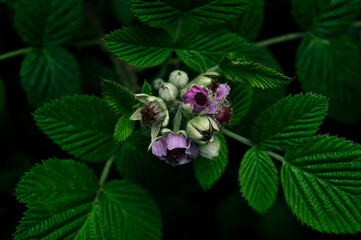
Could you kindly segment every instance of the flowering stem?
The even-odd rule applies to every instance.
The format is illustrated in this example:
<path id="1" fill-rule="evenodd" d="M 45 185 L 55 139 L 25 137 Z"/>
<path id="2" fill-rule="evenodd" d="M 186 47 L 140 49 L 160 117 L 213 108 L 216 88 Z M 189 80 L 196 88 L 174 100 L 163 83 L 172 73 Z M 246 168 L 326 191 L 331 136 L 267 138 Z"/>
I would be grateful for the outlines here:
<path id="1" fill-rule="evenodd" d="M 267 47 L 267 46 L 279 43 L 286 41 L 297 39 L 305 36 L 309 33 L 306 32 L 297 32 L 295 33 L 291 33 L 283 35 L 268 39 L 260 41 L 255 43 L 256 46 L 263 47 Z"/>
<path id="2" fill-rule="evenodd" d="M 32 48 L 30 47 L 26 47 L 28 48 L 24 48 L 20 49 L 5 53 L 0 55 L 0 61 L 3 60 L 13 57 L 27 53 L 27 52 L 31 51 Z"/>
<path id="3" fill-rule="evenodd" d="M 233 132 L 227 129 L 223 129 L 222 132 L 223 133 L 227 136 L 236 140 L 246 145 L 251 147 L 255 147 L 255 145 L 248 139 Z M 283 156 L 280 155 L 271 151 L 268 151 L 268 150 L 264 152 L 269 156 L 275 159 L 284 163 L 286 162 Z"/>

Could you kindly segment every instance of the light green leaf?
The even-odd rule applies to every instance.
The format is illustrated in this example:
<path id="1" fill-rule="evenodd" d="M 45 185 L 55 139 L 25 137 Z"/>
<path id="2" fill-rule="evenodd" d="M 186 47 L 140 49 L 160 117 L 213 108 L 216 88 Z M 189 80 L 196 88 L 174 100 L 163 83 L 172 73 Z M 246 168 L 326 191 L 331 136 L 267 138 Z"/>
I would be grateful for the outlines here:
<path id="1" fill-rule="evenodd" d="M 79 27 L 82 21 L 82 14 L 83 0 L 20 0 L 17 4 L 15 19 L 15 25 L 19 34 L 26 43 L 33 45 L 59 45 L 69 40 Z"/>
<path id="2" fill-rule="evenodd" d="M 59 98 L 66 95 L 73 95 L 81 92 L 81 83 L 79 67 L 75 59 L 67 50 L 60 47 L 50 47 L 41 49 L 35 48 L 28 53 L 27 53 L 21 65 L 20 75 L 21 77 L 21 84 L 27 95 L 27 99 L 30 104 L 34 106 L 39 106 L 51 100 Z"/>
<path id="3" fill-rule="evenodd" d="M 142 93 L 149 95 L 152 95 L 152 88 L 148 82 L 146 81 L 144 81 L 142 88 Z"/>
<path id="4" fill-rule="evenodd" d="M 216 136 L 219 138 L 221 145 L 218 157 L 214 160 L 207 159 L 203 157 L 199 156 L 196 159 L 193 164 L 194 168 L 195 175 L 200 184 L 202 189 L 206 191 L 210 189 L 213 185 L 221 176 L 225 170 L 228 163 L 228 150 L 225 137 L 221 133 Z"/>
<path id="5" fill-rule="evenodd" d="M 181 5 L 170 1 L 156 1 L 134 0 L 130 1 L 133 10 L 137 17 L 142 21 L 147 23 L 152 26 L 161 27 L 181 19 L 191 20 L 199 24 L 206 25 L 211 25 L 223 23 L 236 17 L 246 9 L 249 0 L 219 0 L 207 1 L 204 3 L 198 1 L 196 5 L 189 1 L 188 3 L 184 1 Z"/>
<path id="6" fill-rule="evenodd" d="M 323 39 L 311 36 L 304 39 L 298 49 L 296 60 L 297 74 L 301 83 L 303 90 L 322 94 L 330 98 L 329 117 L 344 123 L 357 123 L 360 118 L 360 107 L 361 101 L 360 97 L 361 92 L 360 77 L 361 55 L 358 47 L 355 42 L 351 38 L 344 36 L 338 39 Z"/>
<path id="7" fill-rule="evenodd" d="M 326 97 L 312 94 L 298 95 L 286 97 L 269 108 L 257 119 L 253 127 L 253 133 L 254 141 L 259 147 L 267 149 L 282 151 L 298 146 L 303 143 L 315 134 L 325 118 L 328 106 Z"/>
<path id="8" fill-rule="evenodd" d="M 228 22 L 227 27 L 232 32 L 236 33 L 250 41 L 255 41 L 257 38 L 262 27 L 263 20 L 264 16 L 264 0 L 251 0 L 245 12 L 239 15 L 234 19 Z"/>
<path id="9" fill-rule="evenodd" d="M 361 146 L 345 140 L 341 138 L 325 136 L 316 136 L 309 141 L 299 149 L 291 151 L 285 154 L 286 163 L 282 166 L 281 175 L 281 180 L 286 200 L 292 211 L 301 221 L 316 230 L 323 232 L 340 234 L 361 232 L 361 183 L 360 179 L 361 173 Z"/>
<path id="10" fill-rule="evenodd" d="M 231 89 L 230 96 L 232 104 L 233 114 L 233 115 L 231 119 L 231 126 L 233 126 L 239 124 L 243 117 L 245 116 L 249 109 L 251 105 L 252 101 L 253 89 L 250 84 L 242 82 L 243 83 L 234 84 L 230 83 Z"/>
<path id="11" fill-rule="evenodd" d="M 1 114 L 5 104 L 6 97 L 4 84 L 2 79 L 0 77 L 0 114 Z"/>
<path id="12" fill-rule="evenodd" d="M 322 36 L 334 35 L 343 31 L 353 22 L 356 20 L 358 15 L 360 15 L 361 7 L 361 0 L 321 0 L 317 1 L 309 0 L 292 0 L 292 11 L 295 18 L 299 25 L 305 30 L 309 30 L 313 33 L 317 35 Z"/>
<path id="13" fill-rule="evenodd" d="M 37 109 L 34 114 L 34 118 L 40 129 L 58 145 L 64 150 L 75 156 L 87 161 L 103 161 L 110 157 L 115 152 L 115 145 L 112 138 L 115 121 L 114 117 L 104 100 L 98 97 L 84 95 L 80 96 L 66 97 L 60 100 L 56 100 Z"/>
<path id="14" fill-rule="evenodd" d="M 230 58 L 225 58 L 219 65 L 219 70 L 217 70 L 227 78 L 233 81 L 241 81 L 249 82 L 252 86 L 262 88 L 272 88 L 277 87 L 284 86 L 290 83 L 292 79 L 280 73 L 273 69 L 267 67 L 263 65 L 257 63 L 241 61 L 240 62 L 233 60 Z"/>
<path id="15" fill-rule="evenodd" d="M 44 161 L 42 165 L 37 165 L 28 173 L 24 176 L 18 185 L 16 193 L 20 201 L 26 202 L 29 209 L 22 220 L 15 235 L 17 239 L 106 239 L 127 239 L 131 240 L 146 239 L 162 239 L 160 213 L 155 203 L 147 192 L 143 190 L 136 185 L 125 180 L 113 180 L 106 183 L 100 190 L 97 178 L 92 171 L 83 164 L 72 160 L 52 160 Z"/>
<path id="16" fill-rule="evenodd" d="M 255 210 L 261 214 L 265 214 L 270 208 L 276 200 L 278 188 L 278 171 L 270 157 L 263 151 L 255 148 L 250 148 L 246 153 L 243 158 L 241 162 L 241 166 L 239 172 L 239 178 L 241 189 L 241 191 L 251 207 Z"/>

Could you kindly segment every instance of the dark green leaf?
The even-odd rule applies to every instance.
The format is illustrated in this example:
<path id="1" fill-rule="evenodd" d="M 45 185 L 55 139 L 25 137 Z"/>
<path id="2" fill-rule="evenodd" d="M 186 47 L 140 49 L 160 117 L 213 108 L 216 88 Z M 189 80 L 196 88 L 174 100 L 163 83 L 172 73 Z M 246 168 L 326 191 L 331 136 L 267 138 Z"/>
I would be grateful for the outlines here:
<path id="1" fill-rule="evenodd" d="M 272 88 L 277 87 L 284 86 L 290 83 L 292 79 L 280 73 L 275 70 L 260 64 L 251 62 L 242 62 L 235 61 L 230 58 L 225 58 L 219 65 L 219 72 L 229 79 L 234 81 L 238 81 L 243 82 L 241 81 L 249 82 L 252 86 L 262 88 Z"/>
<path id="2" fill-rule="evenodd" d="M 346 123 L 354 123 L 358 122 L 360 115 L 360 111 L 359 107 L 361 103 L 361 98 L 359 97 L 361 93 L 360 80 L 361 55 L 358 47 L 353 40 L 345 36 L 338 39 L 323 39 L 311 36 L 304 39 L 298 49 L 296 61 L 297 73 L 302 86 L 305 91 L 316 92 L 324 95 L 330 99 L 329 116 L 339 121 Z"/>
<path id="3" fill-rule="evenodd" d="M 250 61 L 254 62 L 259 63 L 265 66 L 273 69 L 279 72 L 279 73 L 283 73 L 283 70 L 280 65 L 276 58 L 273 55 L 267 48 L 263 47 L 259 47 L 255 45 L 253 45 L 253 53 L 251 57 L 250 55 Z"/>
<path id="4" fill-rule="evenodd" d="M 103 99 L 97 97 L 84 95 L 80 96 L 66 97 L 60 100 L 54 101 L 36 110 L 34 114 L 35 121 L 40 128 L 46 134 L 58 145 L 64 150 L 75 156 L 87 161 L 103 161 L 113 155 L 115 150 L 115 145 L 112 138 L 115 121 L 114 117 Z"/>
<path id="5" fill-rule="evenodd" d="M 73 95 L 81 92 L 81 83 L 79 67 L 75 59 L 67 50 L 60 47 L 50 47 L 41 49 L 35 48 L 28 53 L 27 53 L 22 63 L 20 72 L 21 78 L 21 84 L 27 95 L 27 99 L 29 103 L 35 106 L 39 106 L 51 100 L 59 98 L 66 95 Z"/>
<path id="6" fill-rule="evenodd" d="M 26 43 L 33 45 L 59 45 L 67 41 L 75 32 L 80 26 L 82 19 L 82 10 L 83 0 L 18 0 L 15 17 L 15 25 L 19 34 Z"/>
<path id="7" fill-rule="evenodd" d="M 261 214 L 265 214 L 273 204 L 276 200 L 278 188 L 278 171 L 270 157 L 266 153 L 261 150 L 254 148 L 252 148 L 247 151 L 242 160 L 241 165 L 239 172 L 239 178 L 241 189 L 243 195 L 247 200 L 250 206 L 254 209 Z"/>
<path id="8" fill-rule="evenodd" d="M 152 95 L 152 89 L 150 85 L 147 81 L 144 81 L 142 88 L 142 93 L 149 95 Z"/>
<path id="9" fill-rule="evenodd" d="M 288 152 L 285 157 L 286 163 L 282 166 L 281 175 L 281 180 L 286 200 L 292 211 L 301 221 L 316 230 L 323 232 L 340 234 L 361 232 L 361 177 L 361 146 L 345 140 L 341 138 L 325 136 L 316 136 L 309 141 L 299 149 Z"/>
<path id="10" fill-rule="evenodd" d="M 265 111 L 256 121 L 253 127 L 253 135 L 255 142 L 259 147 L 281 151 L 298 146 L 314 135 L 322 123 L 327 111 L 328 104 L 326 98 L 318 95 L 310 94 L 300 95 L 290 96 L 283 99 Z"/>
<path id="11" fill-rule="evenodd" d="M 5 104 L 6 97 L 4 84 L 1 78 L 0 79 L 0 114 L 1 114 Z"/>
<path id="12" fill-rule="evenodd" d="M 130 111 L 130 113 L 126 113 L 121 116 L 116 124 L 114 131 L 114 139 L 117 143 L 125 140 L 130 136 L 133 130 L 135 125 L 135 121 L 131 120 L 130 119 L 130 118 L 132 114 Z"/>
<path id="13" fill-rule="evenodd" d="M 119 22 L 122 26 L 126 26 L 130 25 L 134 22 L 135 18 L 133 13 L 130 8 L 129 1 L 127 0 L 112 0 L 112 9 L 116 18 L 117 18 Z"/>
<path id="14" fill-rule="evenodd" d="M 246 114 L 251 106 L 252 100 L 253 89 L 250 84 L 246 83 L 242 83 L 234 84 L 230 83 L 231 89 L 230 96 L 232 103 L 233 115 L 231 119 L 231 126 L 233 126 L 239 124 L 242 119 Z"/>
<path id="15" fill-rule="evenodd" d="M 193 164 L 194 168 L 195 175 L 201 185 L 202 189 L 206 191 L 210 189 L 213 185 L 221 176 L 225 170 L 228 163 L 228 150 L 226 140 L 222 134 L 218 134 L 217 137 L 219 138 L 221 145 L 218 157 L 214 160 L 207 159 L 203 157 L 198 156 Z"/>
<path id="16" fill-rule="evenodd" d="M 187 66 L 193 70 L 199 73 L 203 73 L 207 72 L 208 68 L 205 57 L 197 53 L 192 54 L 194 55 L 188 55 L 183 57 L 182 59 Z"/>

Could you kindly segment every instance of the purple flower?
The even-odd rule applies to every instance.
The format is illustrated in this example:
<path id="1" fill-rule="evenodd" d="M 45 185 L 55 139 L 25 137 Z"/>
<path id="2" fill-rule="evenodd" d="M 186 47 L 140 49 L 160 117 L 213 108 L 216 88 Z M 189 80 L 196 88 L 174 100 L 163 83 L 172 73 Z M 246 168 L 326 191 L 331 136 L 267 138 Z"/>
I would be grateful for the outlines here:
<path id="1" fill-rule="evenodd" d="M 215 99 L 217 100 L 224 101 L 229 94 L 231 89 L 230 88 L 227 84 L 221 84 L 217 87 L 216 91 L 216 95 Z"/>
<path id="2" fill-rule="evenodd" d="M 152 153 L 156 156 L 162 160 L 164 160 L 169 164 L 173 166 L 185 164 L 191 161 L 197 157 L 198 153 L 198 149 L 196 145 L 190 139 L 188 140 L 182 135 L 178 135 L 170 133 L 168 135 L 153 143 L 152 148 Z"/>
<path id="3" fill-rule="evenodd" d="M 207 90 L 197 85 L 193 85 L 187 89 L 187 92 L 183 95 L 184 103 L 187 104 L 192 104 L 193 106 L 193 112 L 198 113 L 202 112 L 204 110 L 209 107 L 210 101 L 209 95 Z"/>

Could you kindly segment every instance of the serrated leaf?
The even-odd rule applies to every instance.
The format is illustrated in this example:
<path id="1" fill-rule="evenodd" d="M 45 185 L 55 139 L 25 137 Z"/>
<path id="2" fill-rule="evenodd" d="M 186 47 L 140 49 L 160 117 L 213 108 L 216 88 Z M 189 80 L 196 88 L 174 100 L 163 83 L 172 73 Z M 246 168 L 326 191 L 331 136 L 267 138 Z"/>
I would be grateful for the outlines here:
<path id="1" fill-rule="evenodd" d="M 82 19 L 82 10 L 83 0 L 21 0 L 17 4 L 15 19 L 15 25 L 19 34 L 26 43 L 33 45 L 59 45 L 67 41 L 75 32 L 80 26 Z"/>
<path id="2" fill-rule="evenodd" d="M 134 0 L 130 1 L 133 10 L 137 17 L 142 21 L 147 23 L 152 26 L 162 27 L 173 22 L 179 21 L 179 19 L 185 18 L 193 21 L 199 24 L 206 25 L 211 25 L 223 23 L 236 17 L 246 9 L 249 0 L 218 0 L 208 1 L 204 3 L 201 2 L 196 6 L 191 7 L 192 3 L 183 3 L 182 5 L 168 1 L 156 1 Z"/>
<path id="3" fill-rule="evenodd" d="M 243 117 L 245 116 L 249 109 L 251 105 L 252 101 L 253 89 L 250 84 L 246 83 L 242 83 L 234 84 L 230 83 L 231 89 L 230 96 L 232 104 L 233 114 L 233 115 L 231 119 L 231 126 L 233 126 L 239 124 Z"/>
<path id="4" fill-rule="evenodd" d="M 205 57 L 197 53 L 192 54 L 194 55 L 188 55 L 182 58 L 182 59 L 187 66 L 193 70 L 199 73 L 203 73 L 207 72 L 208 68 Z"/>
<path id="5" fill-rule="evenodd" d="M 237 16 L 237 18 L 233 19 L 227 23 L 227 27 L 232 32 L 236 33 L 250 41 L 255 41 L 257 38 L 262 27 L 263 20 L 264 16 L 264 0 L 251 0 L 245 12 Z"/>
<path id="6" fill-rule="evenodd" d="M 360 117 L 359 107 L 361 102 L 359 97 L 361 93 L 359 71 L 361 64 L 361 55 L 359 49 L 353 40 L 348 37 L 344 36 L 337 39 L 323 39 L 315 37 L 308 37 L 304 39 L 298 49 L 296 61 L 297 74 L 301 83 L 303 90 L 308 91 L 316 92 L 324 95 L 330 99 L 329 116 L 343 123 L 357 123 Z"/>
<path id="7" fill-rule="evenodd" d="M 81 95 L 79 96 L 67 97 L 54 101 L 39 108 L 34 112 L 34 119 L 41 130 L 58 145 L 64 150 L 75 156 L 87 161 L 103 161 L 110 157 L 114 152 L 116 148 L 112 138 L 115 121 L 114 117 L 104 100 L 98 97 L 92 96 Z"/>
<path id="8" fill-rule="evenodd" d="M 113 81 L 105 80 L 103 80 L 101 84 L 103 96 L 108 104 L 112 109 L 119 117 L 123 115 L 123 114 L 127 114 L 133 111 L 133 106 L 137 103 L 135 99 L 134 94 L 128 89 Z"/>
<path id="9" fill-rule="evenodd" d="M 255 45 L 252 46 L 253 50 L 252 53 L 253 53 L 251 57 L 250 56 L 250 61 L 258 63 L 275 70 L 280 73 L 283 73 L 283 70 L 279 63 L 272 53 L 271 53 L 269 49 L 264 47 L 259 47 Z"/>
<path id="10" fill-rule="evenodd" d="M 357 0 L 323 0 L 319 1 L 307 0 L 292 0 L 292 11 L 295 18 L 298 23 L 304 30 L 308 30 L 317 35 L 322 36 L 334 35 L 340 33 L 354 21 L 355 21 L 361 10 L 361 1 Z"/>
<path id="11" fill-rule="evenodd" d="M 149 95 L 152 95 L 152 88 L 148 82 L 146 81 L 144 81 L 142 88 L 142 93 Z"/>
<path id="12" fill-rule="evenodd" d="M 301 221 L 316 230 L 323 232 L 340 234 L 361 232 L 361 204 L 360 200 L 361 192 L 361 146 L 345 140 L 341 138 L 325 136 L 323 136 L 317 136 L 313 138 L 300 148 L 289 152 L 285 154 L 286 163 L 282 166 L 281 175 L 281 180 L 286 200 L 292 211 Z"/>
<path id="13" fill-rule="evenodd" d="M 2 79 L 0 77 L 0 114 L 1 114 L 5 104 L 6 97 L 4 84 Z"/>
<path id="14" fill-rule="evenodd" d="M 125 140 L 130 136 L 133 131 L 135 125 L 135 121 L 129 119 L 131 118 L 132 113 L 124 113 L 119 119 L 115 126 L 114 133 L 114 140 L 117 142 L 121 142 Z"/>
<path id="15" fill-rule="evenodd" d="M 218 157 L 214 160 L 207 159 L 203 157 L 199 156 L 196 158 L 193 164 L 193 168 L 195 173 L 195 175 L 201 186 L 204 191 L 209 190 L 213 185 L 221 176 L 225 170 L 228 163 L 228 149 L 225 137 L 221 134 L 216 135 L 219 139 L 221 145 Z"/>
<path id="16" fill-rule="evenodd" d="M 123 28 L 105 36 L 105 42 L 110 51 L 117 55 L 120 59 L 128 62 L 133 65 L 140 67 L 148 67 L 158 65 L 168 58 L 173 50 L 184 62 L 192 67 L 189 62 L 189 58 L 198 54 L 206 60 L 207 66 L 213 66 L 219 63 L 220 59 L 224 56 L 243 56 L 249 54 L 251 49 L 248 43 L 241 37 L 226 30 L 212 31 L 203 29 L 197 31 L 187 32 L 181 35 L 177 41 L 173 44 L 170 34 L 165 30 L 141 26 L 130 28 Z"/>
<path id="17" fill-rule="evenodd" d="M 21 78 L 20 82 L 27 95 L 27 99 L 30 104 L 34 106 L 39 106 L 51 100 L 59 98 L 66 95 L 72 95 L 81 93 L 81 84 L 80 71 L 77 63 L 73 55 L 70 54 L 66 49 L 59 47 L 49 47 L 40 49 L 34 48 L 28 53 L 26 55 L 21 65 L 20 74 Z"/>
<path id="18" fill-rule="evenodd" d="M 97 178 L 92 171 L 83 164 L 72 160 L 53 160 L 44 161 L 42 165 L 38 165 L 25 175 L 18 185 L 17 190 L 18 197 L 22 202 L 26 202 L 29 209 L 22 220 L 15 235 L 17 239 L 110 239 L 162 239 L 160 213 L 155 203 L 147 192 L 132 183 L 125 180 L 113 180 L 106 183 L 100 190 Z"/>
<path id="19" fill-rule="evenodd" d="M 239 178 L 241 189 L 241 191 L 251 207 L 259 213 L 264 214 L 268 211 L 275 201 L 277 196 L 278 188 L 278 171 L 270 157 L 263 151 L 255 148 L 250 148 L 246 153 L 243 158 L 241 162 L 241 166 L 239 172 Z"/>
<path id="20" fill-rule="evenodd" d="M 232 58 L 225 58 L 219 65 L 219 70 L 217 70 L 227 78 L 233 81 L 244 81 L 249 82 L 252 86 L 262 88 L 272 88 L 277 87 L 284 86 L 290 83 L 292 79 L 280 73 L 273 69 L 267 67 L 263 65 L 256 63 L 243 61 L 239 62 L 231 59 Z"/>
<path id="21" fill-rule="evenodd" d="M 266 110 L 256 121 L 253 127 L 253 131 L 254 141 L 258 147 L 280 151 L 283 151 L 300 145 L 310 138 L 317 132 L 318 128 L 322 123 L 327 111 L 328 104 L 326 98 L 320 95 L 308 94 L 299 94 L 294 96 L 289 96 L 281 100 Z"/>

